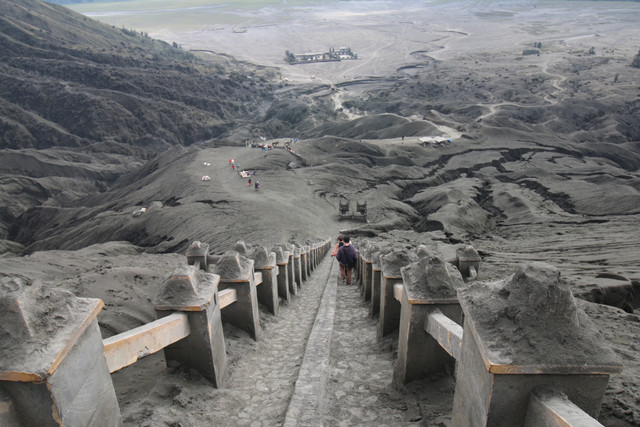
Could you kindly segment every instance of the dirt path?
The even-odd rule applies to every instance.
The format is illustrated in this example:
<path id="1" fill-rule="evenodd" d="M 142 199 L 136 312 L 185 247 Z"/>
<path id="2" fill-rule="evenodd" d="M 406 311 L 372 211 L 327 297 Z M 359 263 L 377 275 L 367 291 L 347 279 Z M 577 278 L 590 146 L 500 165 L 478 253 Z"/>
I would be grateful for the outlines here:
<path id="1" fill-rule="evenodd" d="M 551 77 L 552 85 L 556 90 L 552 93 L 545 95 L 544 100 L 551 105 L 557 105 L 560 101 L 560 94 L 566 90 L 560 85 L 565 81 L 567 77 L 563 75 L 550 72 L 548 70 L 552 62 L 558 61 L 558 58 L 547 58 L 542 67 L 543 72 Z"/>
<path id="2" fill-rule="evenodd" d="M 548 69 L 553 62 L 556 62 L 560 59 L 554 55 L 545 59 L 541 66 L 542 72 L 550 77 L 551 85 L 554 89 L 553 92 L 546 94 L 543 99 L 546 104 L 537 104 L 527 105 L 510 102 L 504 102 L 489 104 L 477 104 L 475 105 L 489 109 L 487 112 L 477 117 L 474 121 L 478 122 L 493 115 L 503 106 L 511 106 L 520 108 L 529 107 L 544 107 L 553 106 L 559 104 L 562 99 L 561 94 L 566 90 L 561 86 L 567 77 L 563 75 L 550 72 Z"/>

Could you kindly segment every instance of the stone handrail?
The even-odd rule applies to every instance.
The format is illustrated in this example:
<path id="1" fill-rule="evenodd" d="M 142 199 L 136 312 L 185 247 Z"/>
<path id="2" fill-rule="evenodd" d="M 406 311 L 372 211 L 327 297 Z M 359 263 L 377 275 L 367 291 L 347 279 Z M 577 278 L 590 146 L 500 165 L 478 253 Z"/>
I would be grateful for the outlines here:
<path id="1" fill-rule="evenodd" d="M 188 336 L 190 331 L 187 315 L 179 312 L 103 340 L 104 350 L 110 374 L 134 363 L 140 359 L 156 352 Z M 237 301 L 237 292 L 233 289 L 226 289 L 218 292 L 218 299 L 221 310 Z M 257 286 L 263 282 L 262 273 L 256 272 L 253 277 Z"/>
<path id="2" fill-rule="evenodd" d="M 375 249 L 365 247 L 360 256 L 359 278 L 363 297 L 379 294 L 380 314 L 377 328 L 379 338 L 399 327 L 398 356 L 394 366 L 394 385 L 399 386 L 425 374 L 438 371 L 448 364 L 456 376 L 452 426 L 473 426 L 506 425 L 501 420 L 508 420 L 508 425 L 536 426 L 601 426 L 596 419 L 609 375 L 620 372 L 623 367 L 615 354 L 597 338 L 591 340 L 580 335 L 589 323 L 582 317 L 576 333 L 570 318 L 560 317 L 558 321 L 570 321 L 562 330 L 563 334 L 576 334 L 576 350 L 564 357 L 545 359 L 545 354 L 528 359 L 525 352 L 518 363 L 500 357 L 495 348 L 494 326 L 487 329 L 476 318 L 484 316 L 478 312 L 479 303 L 495 286 L 476 291 L 480 284 L 468 287 L 449 271 L 449 265 L 436 259 L 439 255 L 421 247 L 413 261 L 401 268 L 402 279 L 397 281 L 398 272 L 385 266 L 384 255 L 376 256 Z M 547 265 L 535 264 L 521 268 L 514 276 L 504 280 L 505 294 L 515 298 L 519 291 L 528 295 L 539 287 L 549 295 L 555 295 L 559 302 L 549 302 L 550 310 L 572 313 L 573 296 L 556 285 L 557 270 Z M 472 280 L 477 278 L 479 261 L 472 256 L 472 248 L 468 246 L 456 252 L 460 259 L 451 264 L 466 271 L 465 277 Z M 534 323 L 535 328 L 528 331 L 527 339 L 540 342 L 545 339 L 545 328 Z M 511 335 L 506 342 L 505 354 L 519 355 L 518 343 Z M 545 315 L 544 306 L 521 308 L 517 312 L 529 310 L 547 320 L 554 312 Z M 381 262 L 381 280 L 375 281 L 375 269 L 368 267 Z M 401 315 L 388 319 L 396 304 L 400 307 Z M 558 310 L 556 304 L 567 304 L 568 309 Z M 489 338 L 493 350 L 488 351 L 485 342 Z M 450 292 L 446 290 L 446 282 L 454 286 Z M 591 346 L 588 351 L 579 347 Z"/>
<path id="3" fill-rule="evenodd" d="M 395 299 L 399 302 L 401 302 L 402 301 L 403 285 L 404 284 L 401 283 L 393 285 L 393 295 Z"/>
<path id="4" fill-rule="evenodd" d="M 429 313 L 424 325 L 425 332 L 432 336 L 445 351 L 456 360 L 460 359 L 462 348 L 463 328 L 437 309 Z"/>
<path id="5" fill-rule="evenodd" d="M 234 289 L 230 289 L 230 288 L 218 292 L 219 303 L 221 308 L 222 309 L 237 301 L 237 291 Z"/>
<path id="6" fill-rule="evenodd" d="M 530 396 L 524 427 L 531 427 L 547 426 L 560 427 L 603 427 L 600 423 L 565 396 L 550 395 L 542 396 L 534 392 Z M 455 360 L 460 360 L 462 352 L 463 328 L 436 309 L 429 313 L 424 323 L 424 331 L 436 340 L 440 346 Z M 403 289 L 403 284 L 394 284 L 394 298 L 400 302 Z"/>
<path id="7" fill-rule="evenodd" d="M 535 427 L 539 426 L 560 427 L 603 427 L 602 424 L 585 412 L 562 393 L 543 393 L 535 392 L 531 394 L 528 406 L 524 427 Z"/>
<path id="8" fill-rule="evenodd" d="M 262 272 L 254 272 L 254 279 L 256 286 L 257 286 L 263 283 L 263 276 Z"/>
<path id="9" fill-rule="evenodd" d="M 103 340 L 104 352 L 110 374 L 136 362 L 140 359 L 156 352 L 188 336 L 191 332 L 187 314 L 182 312 L 178 312 L 155 321 Z"/>
<path id="10" fill-rule="evenodd" d="M 5 353 L 17 356 L 0 360 L 0 409 L 0 425 L 38 425 L 48 420 L 55 425 L 89 425 L 98 418 L 102 425 L 122 425 L 120 410 L 109 374 L 132 364 L 146 356 L 164 350 L 166 360 L 175 360 L 198 371 L 216 387 L 224 384 L 226 373 L 226 354 L 222 323 L 225 313 L 230 313 L 229 320 L 248 330 L 255 339 L 259 339 L 257 293 L 271 302 L 270 311 L 277 313 L 278 287 L 282 279 L 291 281 L 285 288 L 300 286 L 288 272 L 288 264 L 294 257 L 280 255 L 277 269 L 273 253 L 253 248 L 251 260 L 235 252 L 217 258 L 208 256 L 208 245 L 198 244 L 194 252 L 191 247 L 187 254 L 188 265 L 175 270 L 163 284 L 154 301 L 157 320 L 103 340 L 96 319 L 104 304 L 98 299 L 78 298 L 66 291 L 28 285 L 20 278 L 3 279 L 0 296 L 2 324 L 8 334 L 3 335 L 0 347 Z M 33 315 L 24 311 L 37 306 L 32 300 L 38 296 L 37 292 L 53 295 L 52 302 L 62 306 L 49 308 L 51 312 L 71 313 L 71 317 L 52 331 L 35 331 L 27 320 Z M 297 268 L 306 279 L 329 250 L 329 240 L 299 248 Z M 215 273 L 218 260 L 226 263 L 219 273 Z M 31 343 L 39 343 L 36 350 Z"/>

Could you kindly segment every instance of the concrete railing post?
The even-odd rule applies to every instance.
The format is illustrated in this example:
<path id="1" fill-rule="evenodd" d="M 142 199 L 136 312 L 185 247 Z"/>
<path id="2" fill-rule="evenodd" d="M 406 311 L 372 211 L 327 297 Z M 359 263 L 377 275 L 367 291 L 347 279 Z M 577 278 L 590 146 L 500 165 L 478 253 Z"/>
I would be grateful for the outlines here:
<path id="1" fill-rule="evenodd" d="M 0 384 L 0 425 L 8 427 L 20 427 L 22 424 L 18 415 L 16 411 L 16 407 L 11 396 L 4 392 Z"/>
<path id="2" fill-rule="evenodd" d="M 409 252 L 405 250 L 395 250 L 391 252 L 380 256 L 380 260 L 382 271 L 379 320 L 378 319 L 377 337 L 380 339 L 398 329 L 399 325 L 401 310 L 401 303 L 395 299 L 394 292 L 394 284 L 402 283 L 401 268 L 408 265 L 415 260 L 411 256 Z"/>
<path id="3" fill-rule="evenodd" d="M 253 339 L 257 340 L 261 337 L 262 333 L 259 321 L 259 316 L 257 294 L 253 268 L 254 264 L 253 260 L 247 258 L 234 251 L 223 254 L 217 261 L 217 263 L 210 267 L 211 272 L 219 275 L 220 279 L 219 290 L 230 288 L 235 290 L 237 294 L 237 301 L 226 307 L 222 312 L 222 320 L 230 323 L 248 332 Z"/>
<path id="4" fill-rule="evenodd" d="M 457 248 L 456 253 L 456 264 L 464 279 L 465 278 L 475 279 L 478 273 L 481 258 L 477 251 L 470 244 Z"/>
<path id="5" fill-rule="evenodd" d="M 187 314 L 191 333 L 187 337 L 164 348 L 165 359 L 177 361 L 186 366 L 197 370 L 216 387 L 223 387 L 225 379 L 227 359 L 221 316 L 221 312 L 217 296 L 219 280 L 219 276 L 201 271 L 192 266 L 186 266 L 175 269 L 167 280 L 161 285 L 160 290 L 153 302 L 157 317 L 162 318 L 176 312 L 183 312 Z"/>
<path id="6" fill-rule="evenodd" d="M 369 241 L 365 241 L 359 252 L 362 274 L 360 277 L 361 289 L 361 293 L 365 301 L 370 301 L 372 296 L 373 276 L 373 270 L 374 254 L 378 254 L 380 249 L 377 245 L 373 244 Z"/>
<path id="7" fill-rule="evenodd" d="M 300 251 L 301 279 L 299 283 L 300 288 L 302 286 L 302 282 L 306 282 L 308 278 L 308 259 L 309 247 L 307 246 L 303 246 Z"/>
<path id="8" fill-rule="evenodd" d="M 287 269 L 288 273 L 287 272 L 289 292 L 292 296 L 297 294 L 298 287 L 296 283 L 296 270 L 295 253 L 296 247 L 292 244 L 284 244 L 280 246 L 289 253 Z"/>
<path id="9" fill-rule="evenodd" d="M 363 266 L 362 287 L 361 291 L 363 297 L 365 301 L 369 301 L 371 298 L 371 292 L 373 272 L 373 263 L 372 259 L 368 257 L 368 254 L 364 254 L 361 258 Z"/>
<path id="10" fill-rule="evenodd" d="M 186 255 L 188 265 L 193 265 L 198 264 L 200 269 L 207 271 L 209 262 L 209 246 L 207 243 L 203 243 L 199 241 L 194 241 L 187 250 Z"/>
<path id="11" fill-rule="evenodd" d="M 10 396 L 14 414 L 22 425 L 47 426 L 72 426 L 91 425 L 98 419 L 103 426 L 122 426 L 121 415 L 105 356 L 97 316 L 104 305 L 100 299 L 77 298 L 68 291 L 50 288 L 21 278 L 5 277 L 0 280 L 0 389 Z"/>
<path id="12" fill-rule="evenodd" d="M 245 258 L 250 250 L 250 247 L 243 241 L 237 241 L 231 249 L 231 251 L 233 251 L 238 252 L 241 256 L 245 256 Z"/>
<path id="13" fill-rule="evenodd" d="M 370 245 L 369 241 L 365 239 L 366 240 L 359 241 L 356 249 L 358 252 L 358 258 L 356 267 L 353 269 L 356 275 L 353 279 L 358 281 L 358 285 L 360 289 L 362 295 L 364 295 L 364 283 L 366 267 L 366 263 L 363 254 L 366 250 L 367 245 Z"/>
<path id="14" fill-rule="evenodd" d="M 295 284 L 294 288 L 300 288 L 303 277 L 302 261 L 301 248 L 297 245 L 294 250 L 294 274 Z M 297 294 L 297 290 L 292 293 Z"/>
<path id="15" fill-rule="evenodd" d="M 357 281 L 358 285 L 361 295 L 365 294 L 364 293 L 364 284 L 363 282 L 364 268 L 363 268 L 365 264 L 362 255 L 358 252 L 358 258 L 356 262 L 356 265 L 353 271 L 354 275 L 352 279 L 353 281 Z"/>
<path id="16" fill-rule="evenodd" d="M 438 255 L 430 253 L 421 253 L 418 261 L 400 269 L 404 284 L 401 305 L 401 315 L 399 329 L 398 354 L 394 367 L 394 384 L 398 386 L 447 367 L 455 365 L 455 361 L 439 344 L 436 339 L 425 332 L 425 321 L 430 311 L 439 310 L 456 323 L 462 323 L 462 312 L 456 296 L 456 289 L 465 286 L 458 270 L 445 261 Z"/>
<path id="17" fill-rule="evenodd" d="M 312 242 L 309 246 L 309 262 L 310 272 L 314 272 L 316 265 L 316 244 Z"/>
<path id="18" fill-rule="evenodd" d="M 382 270 L 380 262 L 380 252 L 379 251 L 372 253 L 372 267 L 371 290 L 371 301 L 369 307 L 369 314 L 373 317 L 379 313 L 380 306 L 381 284 L 382 274 Z"/>
<path id="19" fill-rule="evenodd" d="M 327 242 L 323 241 L 317 244 L 317 261 L 316 263 L 318 267 L 321 262 L 322 262 L 326 254 L 326 250 Z"/>
<path id="20" fill-rule="evenodd" d="M 311 264 L 312 250 L 310 245 L 306 245 L 305 248 L 305 250 L 307 254 L 306 264 L 307 268 L 307 279 L 310 277 L 312 269 L 311 268 Z"/>
<path id="21" fill-rule="evenodd" d="M 542 387 L 550 387 L 565 394 L 570 400 L 593 418 L 597 418 L 610 374 L 621 372 L 622 366 L 617 356 L 607 345 L 588 315 L 579 308 L 557 269 L 545 263 L 533 263 L 522 267 L 511 277 L 496 283 L 478 283 L 458 292 L 465 318 L 462 345 L 462 353 L 458 365 L 451 426 L 523 426 L 532 393 Z"/>
<path id="22" fill-rule="evenodd" d="M 268 252 L 266 248 L 262 247 L 255 247 L 249 252 L 248 257 L 254 260 L 254 271 L 262 273 L 262 284 L 257 287 L 257 293 L 258 301 L 266 306 L 270 313 L 277 316 L 279 311 L 278 278 L 279 271 L 276 262 L 276 254 L 273 252 Z"/>
<path id="23" fill-rule="evenodd" d="M 290 257 L 288 251 L 284 250 L 282 246 L 274 246 L 271 250 L 276 256 L 276 264 L 278 269 L 277 282 L 277 287 L 278 295 L 287 302 L 291 301 L 291 296 L 289 286 L 289 263 Z"/>

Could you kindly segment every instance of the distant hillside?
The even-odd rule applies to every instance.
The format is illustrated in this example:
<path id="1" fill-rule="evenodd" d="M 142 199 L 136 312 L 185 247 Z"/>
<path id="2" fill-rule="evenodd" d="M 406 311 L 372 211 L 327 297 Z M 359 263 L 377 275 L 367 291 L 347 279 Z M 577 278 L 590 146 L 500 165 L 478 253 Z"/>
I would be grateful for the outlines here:
<path id="1" fill-rule="evenodd" d="M 251 129 L 252 123 L 260 120 L 274 100 L 271 71 L 237 63 L 225 57 L 225 66 L 214 65 L 178 48 L 135 31 L 105 25 L 60 6 L 36 0 L 3 0 L 0 4 L 0 254 L 7 243 L 14 250 L 15 244 L 6 242 L 9 228 L 26 211 L 44 206 L 65 206 L 88 195 L 102 194 L 122 175 L 135 170 L 145 161 L 172 147 L 186 146 L 224 136 L 239 128 Z"/>
<path id="2" fill-rule="evenodd" d="M 92 146 L 92 150 L 129 151 L 133 145 L 152 155 L 159 149 L 178 144 L 187 145 L 219 136 L 239 121 L 256 116 L 264 101 L 270 102 L 272 92 L 264 76 L 248 76 L 246 72 L 208 65 L 191 54 L 161 41 L 150 39 L 143 34 L 102 24 L 60 6 L 36 0 L 10 0 L 0 2 L 0 142 L 0 148 L 43 148 L 55 146 Z"/>

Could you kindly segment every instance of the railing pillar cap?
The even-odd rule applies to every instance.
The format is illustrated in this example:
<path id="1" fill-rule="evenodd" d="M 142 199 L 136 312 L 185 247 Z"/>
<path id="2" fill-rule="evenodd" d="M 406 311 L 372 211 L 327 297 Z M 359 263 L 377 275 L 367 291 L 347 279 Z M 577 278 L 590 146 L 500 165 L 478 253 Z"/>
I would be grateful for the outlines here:
<path id="1" fill-rule="evenodd" d="M 243 256 L 235 251 L 231 251 L 222 255 L 218 260 L 210 269 L 214 273 L 219 275 L 222 281 L 237 280 L 244 280 L 249 281 L 253 274 L 254 261 Z"/>
<path id="2" fill-rule="evenodd" d="M 101 299 L 79 298 L 67 290 L 50 288 L 38 282 L 19 277 L 3 277 L 0 281 L 0 379 L 4 379 L 27 382 L 41 380 L 52 374 L 81 334 L 94 320 L 104 305 Z M 17 373 L 22 374 L 23 378 L 13 377 Z"/>
<path id="3" fill-rule="evenodd" d="M 427 301 L 433 303 L 449 303 L 456 300 L 456 289 L 464 287 L 464 282 L 459 271 L 448 263 L 440 256 L 431 252 L 429 253 L 421 252 L 419 260 L 401 269 L 401 273 L 405 287 L 410 301 Z"/>
<path id="4" fill-rule="evenodd" d="M 418 258 L 423 258 L 437 256 L 437 254 L 436 250 L 432 249 L 425 245 L 421 244 L 422 245 L 419 245 L 416 251 Z"/>
<path id="5" fill-rule="evenodd" d="M 161 284 L 159 292 L 153 301 L 155 310 L 198 311 L 206 309 L 213 300 L 219 281 L 219 275 L 207 273 L 192 266 L 182 266 L 175 269 L 170 276 Z"/>
<path id="6" fill-rule="evenodd" d="M 285 251 L 282 246 L 275 245 L 271 250 L 276 256 L 276 262 L 279 263 L 287 263 L 289 259 L 289 253 L 286 249 Z"/>
<path id="7" fill-rule="evenodd" d="M 503 370 L 523 373 L 552 373 L 573 374 L 621 372 L 622 366 L 619 359 L 606 343 L 589 317 L 577 305 L 567 285 L 556 268 L 546 263 L 537 262 L 522 266 L 511 276 L 502 281 L 486 283 L 476 283 L 468 288 L 458 290 L 458 297 L 472 333 L 477 336 L 488 365 L 513 366 Z"/>
<path id="8" fill-rule="evenodd" d="M 203 257 L 208 255 L 209 245 L 205 243 L 198 241 L 194 241 L 189 247 L 186 253 L 187 258 L 192 257 Z"/>
<path id="9" fill-rule="evenodd" d="M 253 259 L 254 263 L 254 269 L 261 269 L 269 267 L 274 267 L 276 264 L 276 253 L 269 251 L 263 246 L 257 246 L 252 248 L 247 255 L 248 258 Z"/>
<path id="10" fill-rule="evenodd" d="M 395 249 L 385 253 L 380 256 L 380 262 L 384 277 L 401 277 L 401 268 L 406 266 L 415 261 L 416 259 L 407 249 Z"/>
<path id="11" fill-rule="evenodd" d="M 379 252 L 380 252 L 380 245 L 368 243 L 364 245 L 360 251 L 362 257 L 368 261 L 372 261 L 374 256 L 374 253 Z"/>
<path id="12" fill-rule="evenodd" d="M 241 256 L 246 256 L 250 250 L 250 247 L 243 241 L 237 241 L 233 247 L 232 250 L 238 252 Z"/>
<path id="13" fill-rule="evenodd" d="M 189 265 L 193 265 L 199 261 L 200 263 L 200 268 L 206 271 L 208 266 L 209 250 L 209 246 L 207 243 L 203 243 L 199 241 L 194 241 L 189 247 L 186 253 L 187 262 Z"/>
<path id="14" fill-rule="evenodd" d="M 468 262 L 480 262 L 481 258 L 478 252 L 470 245 L 464 245 L 456 249 L 456 256 L 459 261 Z"/>
<path id="15" fill-rule="evenodd" d="M 380 268 L 381 265 L 380 260 L 381 251 L 379 250 L 375 251 L 374 250 L 371 254 L 371 258 L 370 258 L 374 266 Z"/>
<path id="16" fill-rule="evenodd" d="M 296 245 L 291 243 L 283 243 L 278 246 L 280 246 L 285 250 L 289 251 L 292 254 L 295 249 Z"/>

